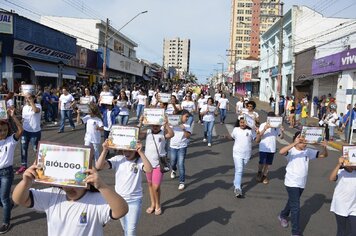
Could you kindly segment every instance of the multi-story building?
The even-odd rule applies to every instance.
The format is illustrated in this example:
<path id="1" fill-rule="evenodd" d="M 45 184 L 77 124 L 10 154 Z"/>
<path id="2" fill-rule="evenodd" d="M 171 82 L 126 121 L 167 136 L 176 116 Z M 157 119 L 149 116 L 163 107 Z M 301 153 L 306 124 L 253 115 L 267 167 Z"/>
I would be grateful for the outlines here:
<path id="1" fill-rule="evenodd" d="M 163 43 L 164 67 L 167 68 L 171 67 L 176 68 L 177 72 L 180 74 L 188 73 L 189 72 L 190 60 L 190 39 L 182 39 L 178 37 L 174 38 L 168 39 L 164 39 Z"/>
<path id="2" fill-rule="evenodd" d="M 259 45 L 259 41 L 260 35 L 267 31 L 269 27 L 273 25 L 278 18 L 272 16 L 278 16 L 279 14 L 280 5 L 276 4 L 277 0 L 271 0 L 269 4 L 262 4 L 260 0 L 232 0 L 230 29 L 229 64 L 230 64 L 229 69 L 232 71 L 236 62 L 241 59 L 258 59 L 260 54 Z"/>

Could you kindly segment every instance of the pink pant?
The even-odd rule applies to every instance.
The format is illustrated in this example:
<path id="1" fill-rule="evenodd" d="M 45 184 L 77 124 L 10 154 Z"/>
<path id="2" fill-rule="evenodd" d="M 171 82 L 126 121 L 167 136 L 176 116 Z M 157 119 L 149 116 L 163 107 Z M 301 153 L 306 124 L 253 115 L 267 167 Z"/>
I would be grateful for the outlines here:
<path id="1" fill-rule="evenodd" d="M 155 185 L 159 186 L 161 184 L 163 177 L 163 173 L 161 173 L 160 168 L 159 166 L 155 168 L 153 168 L 151 173 L 146 173 L 146 178 L 148 183 L 153 183 L 151 184 Z"/>

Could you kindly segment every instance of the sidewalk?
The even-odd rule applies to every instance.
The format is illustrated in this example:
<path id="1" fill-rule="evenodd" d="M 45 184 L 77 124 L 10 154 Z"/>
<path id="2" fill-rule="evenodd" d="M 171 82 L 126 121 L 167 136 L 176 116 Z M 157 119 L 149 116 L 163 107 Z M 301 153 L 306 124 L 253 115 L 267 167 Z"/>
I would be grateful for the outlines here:
<path id="1" fill-rule="evenodd" d="M 267 113 L 271 111 L 272 111 L 270 106 L 268 102 L 264 102 L 259 100 L 259 99 L 254 97 L 254 98 L 251 99 L 256 102 L 257 109 L 263 111 Z M 329 140 L 328 145 L 332 147 L 341 151 L 343 145 L 349 145 L 340 139 L 336 139 L 338 140 L 330 141 Z M 318 119 L 310 117 L 308 117 L 307 122 L 308 125 L 311 126 L 318 126 Z M 343 136 L 343 133 L 338 132 L 336 133 L 340 136 Z M 356 137 L 356 135 L 353 136 Z M 353 141 L 355 140 L 354 138 Z"/>

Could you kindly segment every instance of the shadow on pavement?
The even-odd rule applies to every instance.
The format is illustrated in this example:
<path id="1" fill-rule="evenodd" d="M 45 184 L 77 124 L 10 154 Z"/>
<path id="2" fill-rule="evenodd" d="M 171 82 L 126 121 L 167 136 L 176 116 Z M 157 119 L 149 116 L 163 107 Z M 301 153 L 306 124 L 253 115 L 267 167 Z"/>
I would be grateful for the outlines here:
<path id="1" fill-rule="evenodd" d="M 234 211 L 228 211 L 221 207 L 218 207 L 207 211 L 196 214 L 191 217 L 187 219 L 182 223 L 176 226 L 161 234 L 162 235 L 195 235 L 199 229 L 200 229 L 214 221 L 222 225 L 224 225 L 228 224 Z"/>
<path id="2" fill-rule="evenodd" d="M 214 168 L 206 169 L 202 170 L 202 171 L 197 173 L 192 176 L 188 176 L 185 178 L 189 179 L 193 179 L 193 181 L 189 182 L 188 185 L 192 185 L 204 180 L 209 179 L 209 178 L 217 175 L 218 174 L 225 174 L 230 170 L 234 168 L 234 166 L 232 165 L 226 165 L 222 166 L 219 166 Z"/>
<path id="3" fill-rule="evenodd" d="M 215 156 L 219 154 L 220 154 L 220 153 L 212 151 L 213 150 L 201 150 L 203 151 L 198 151 L 187 154 L 186 159 L 190 159 L 192 158 L 199 157 L 203 158 L 205 154 L 206 155 L 210 155 Z"/>
<path id="4" fill-rule="evenodd" d="M 28 222 L 35 221 L 39 219 L 44 219 L 46 218 L 46 214 L 44 213 L 40 213 L 32 211 L 24 214 L 15 216 L 11 218 L 12 223 L 11 223 L 13 228 L 14 227 L 17 225 L 20 225 Z M 18 220 L 20 221 L 15 221 Z"/>

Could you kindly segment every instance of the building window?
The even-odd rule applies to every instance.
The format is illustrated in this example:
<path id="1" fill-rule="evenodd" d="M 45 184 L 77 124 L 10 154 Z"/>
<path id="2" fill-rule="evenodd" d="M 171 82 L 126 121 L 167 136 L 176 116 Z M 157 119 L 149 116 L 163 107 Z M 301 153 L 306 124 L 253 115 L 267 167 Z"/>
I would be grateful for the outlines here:
<path id="1" fill-rule="evenodd" d="M 244 7 L 245 5 L 245 4 L 240 2 L 239 4 L 238 2 L 238 7 Z"/>
<path id="2" fill-rule="evenodd" d="M 239 29 L 235 32 L 238 34 L 243 34 L 243 30 Z"/>
<path id="3" fill-rule="evenodd" d="M 244 41 L 250 41 L 250 37 L 249 36 L 245 36 L 244 39 Z"/>
<path id="4" fill-rule="evenodd" d="M 245 14 L 250 14 L 251 15 L 252 14 L 252 10 L 245 10 Z"/>
<path id="5" fill-rule="evenodd" d="M 237 10 L 237 14 L 244 14 L 244 10 L 239 10 L 241 9 Z"/>
<path id="6" fill-rule="evenodd" d="M 243 39 L 243 37 L 241 36 L 237 36 L 236 39 L 236 41 L 242 41 Z"/>
<path id="7" fill-rule="evenodd" d="M 244 30 L 244 34 L 249 35 L 251 34 L 251 31 L 249 30 Z"/>
<path id="8" fill-rule="evenodd" d="M 245 18 L 243 16 L 239 16 L 237 19 L 239 21 L 244 21 Z"/>

